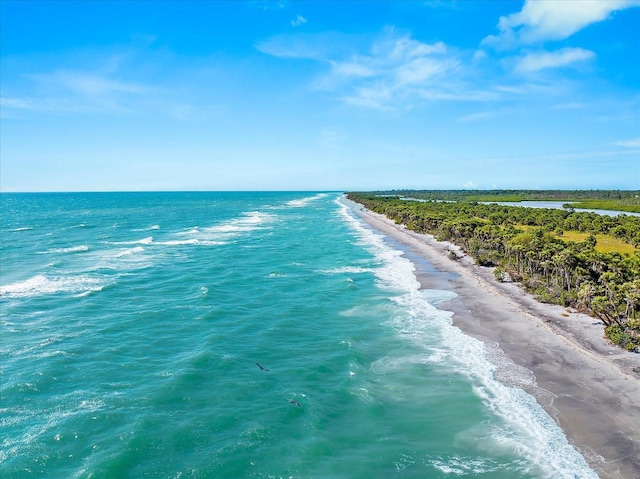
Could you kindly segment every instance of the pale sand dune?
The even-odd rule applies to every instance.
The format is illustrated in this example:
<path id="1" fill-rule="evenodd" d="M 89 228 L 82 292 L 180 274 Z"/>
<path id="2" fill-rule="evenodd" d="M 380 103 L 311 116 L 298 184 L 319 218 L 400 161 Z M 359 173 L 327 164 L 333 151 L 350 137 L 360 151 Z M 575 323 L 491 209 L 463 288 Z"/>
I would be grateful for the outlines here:
<path id="1" fill-rule="evenodd" d="M 629 353 L 609 344 L 603 337 L 603 326 L 595 319 L 585 315 L 567 311 L 561 307 L 537 302 L 515 284 L 499 283 L 494 278 L 492 269 L 478 266 L 467 255 L 456 261 L 449 258 L 450 249 L 464 255 L 454 244 L 436 241 L 432 236 L 414 233 L 378 214 L 366 210 L 360 205 L 350 202 L 353 211 L 374 229 L 400 243 L 407 256 L 415 261 L 417 277 L 425 288 L 452 289 L 459 296 L 439 307 L 454 312 L 453 323 L 464 331 L 484 341 L 489 349 L 533 373 L 535 381 L 520 379 L 510 372 L 513 368 L 499 369 L 496 374 L 501 381 L 521 387 L 533 395 L 563 429 L 570 441 L 585 457 L 591 466 L 602 478 L 621 479 L 640 478 L 640 354 Z M 419 259 L 425 258 L 430 265 Z"/>

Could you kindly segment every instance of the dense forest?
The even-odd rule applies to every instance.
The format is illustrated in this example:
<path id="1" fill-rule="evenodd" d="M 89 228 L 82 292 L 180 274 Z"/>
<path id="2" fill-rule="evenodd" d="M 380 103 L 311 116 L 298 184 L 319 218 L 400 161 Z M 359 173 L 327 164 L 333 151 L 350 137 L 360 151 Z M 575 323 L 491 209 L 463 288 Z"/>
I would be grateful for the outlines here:
<path id="1" fill-rule="evenodd" d="M 574 208 L 615 210 L 640 213 L 640 191 L 602 190 L 394 190 L 385 192 L 374 192 L 381 194 L 387 194 L 429 200 L 459 201 L 496 202 L 545 201 L 558 201 L 566 203 Z"/>
<path id="2" fill-rule="evenodd" d="M 348 198 L 417 232 L 432 234 L 439 240 L 446 240 L 458 245 L 481 265 L 494 266 L 496 279 L 500 281 L 517 281 L 541 301 L 574 308 L 600 319 L 605 327 L 605 335 L 613 342 L 631 351 L 640 351 L 640 216 L 606 216 L 567 209 L 563 210 L 519 207 L 484 204 L 469 200 L 461 201 L 422 201 L 408 200 L 385 192 L 381 195 L 373 193 L 349 193 Z"/>

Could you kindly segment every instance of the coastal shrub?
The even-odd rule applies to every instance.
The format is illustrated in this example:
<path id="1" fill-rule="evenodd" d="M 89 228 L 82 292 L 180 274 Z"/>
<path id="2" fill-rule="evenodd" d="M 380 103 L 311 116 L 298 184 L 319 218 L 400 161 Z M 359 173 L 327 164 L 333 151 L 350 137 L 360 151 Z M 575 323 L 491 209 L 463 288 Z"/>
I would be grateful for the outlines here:
<path id="1" fill-rule="evenodd" d="M 636 350 L 640 345 L 640 252 L 636 249 L 640 242 L 640 218 L 623 215 L 611 217 L 589 213 L 489 205 L 470 201 L 458 201 L 460 192 L 437 192 L 438 199 L 447 201 L 417 203 L 389 195 L 379 196 L 374 193 L 349 194 L 350 198 L 373 210 L 410 227 L 433 235 L 439 240 L 449 241 L 474 258 L 476 264 L 496 267 L 493 274 L 498 281 L 516 282 L 540 301 L 578 309 L 601 320 L 605 327 L 615 326 L 606 333 L 607 337 L 624 349 Z M 562 192 L 553 193 L 557 199 L 566 200 L 591 199 L 608 200 L 604 192 L 575 192 L 576 198 L 561 198 Z M 452 260 L 462 259 L 454 252 L 448 252 Z M 618 241 L 617 246 L 609 247 L 607 242 Z M 633 201 L 640 204 L 640 199 L 632 196 Z"/>
<path id="2" fill-rule="evenodd" d="M 631 352 L 636 352 L 640 347 L 640 338 L 633 337 L 623 330 L 619 325 L 615 324 L 605 328 L 605 336 L 613 343 L 622 347 Z"/>
<path id="3" fill-rule="evenodd" d="M 446 241 L 450 240 L 453 236 L 449 230 L 445 229 L 446 230 L 441 230 L 437 233 L 436 238 L 439 241 Z"/>
<path id="4" fill-rule="evenodd" d="M 625 335 L 619 325 L 615 324 L 605 328 L 605 336 L 613 343 L 619 345 L 622 343 Z"/>

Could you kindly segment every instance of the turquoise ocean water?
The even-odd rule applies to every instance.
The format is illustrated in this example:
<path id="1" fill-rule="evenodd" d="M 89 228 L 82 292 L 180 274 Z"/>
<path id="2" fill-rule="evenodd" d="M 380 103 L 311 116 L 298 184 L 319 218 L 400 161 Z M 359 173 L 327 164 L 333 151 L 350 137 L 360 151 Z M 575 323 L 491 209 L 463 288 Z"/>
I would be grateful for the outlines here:
<path id="1" fill-rule="evenodd" d="M 596 478 L 550 417 L 524 392 L 496 381 L 484 345 L 451 326 L 451 314 L 436 307 L 453 292 L 419 289 L 412 264 L 390 243 L 358 221 L 337 193 L 99 193 L 91 194 L 2 194 L 0 311 L 1 329 L 0 475 L 4 478 L 460 478 Z"/>

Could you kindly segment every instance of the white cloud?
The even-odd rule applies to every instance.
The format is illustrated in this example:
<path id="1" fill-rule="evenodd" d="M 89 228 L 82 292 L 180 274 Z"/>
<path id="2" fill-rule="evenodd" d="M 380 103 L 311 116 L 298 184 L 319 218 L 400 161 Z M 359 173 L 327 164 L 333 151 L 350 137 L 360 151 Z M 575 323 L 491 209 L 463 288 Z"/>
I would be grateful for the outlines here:
<path id="1" fill-rule="evenodd" d="M 331 149 L 336 149 L 342 146 L 346 139 L 345 135 L 339 132 L 332 130 L 323 130 L 320 134 L 320 138 L 319 142 L 321 146 Z"/>
<path id="2" fill-rule="evenodd" d="M 319 61 L 329 61 L 333 58 L 343 55 L 348 36 L 343 34 L 330 32 L 328 33 L 306 34 L 286 34 L 274 36 L 266 40 L 256 44 L 256 49 L 262 53 L 280 58 L 303 59 L 309 59 Z"/>
<path id="3" fill-rule="evenodd" d="M 294 20 L 291 20 L 291 25 L 294 27 L 307 23 L 307 18 L 303 17 L 304 16 L 298 14 Z"/>
<path id="4" fill-rule="evenodd" d="M 263 53 L 285 58 L 310 59 L 326 63 L 329 68 L 325 75 L 314 81 L 315 87 L 330 91 L 340 90 L 339 98 L 349 104 L 361 107 L 381 109 L 411 108 L 418 101 L 464 100 L 485 100 L 492 95 L 481 91 L 470 91 L 462 79 L 464 75 L 463 63 L 456 52 L 451 50 L 442 42 L 430 44 L 413 39 L 409 34 L 398 34 L 394 28 L 389 28 L 366 48 L 360 48 L 343 38 L 336 44 L 336 38 L 322 38 L 312 35 L 294 35 L 275 37 L 256 46 Z"/>
<path id="5" fill-rule="evenodd" d="M 277 0 L 253 0 L 247 3 L 251 7 L 266 11 L 271 10 L 278 10 L 282 9 L 286 7 L 288 2 Z"/>
<path id="6" fill-rule="evenodd" d="M 458 9 L 457 0 L 427 0 L 423 2 L 424 6 L 431 8 L 437 8 Z"/>
<path id="7" fill-rule="evenodd" d="M 28 110 L 39 109 L 38 105 L 30 98 L 22 98 L 4 97 L 0 97 L 0 107 L 5 108 Z"/>
<path id="8" fill-rule="evenodd" d="M 40 80 L 57 84 L 70 90 L 76 93 L 91 96 L 96 96 L 114 93 L 148 93 L 151 89 L 142 85 L 128 82 L 124 82 L 110 78 L 104 75 L 88 72 L 65 70 L 67 71 L 58 71 L 51 74 L 35 76 Z"/>
<path id="9" fill-rule="evenodd" d="M 479 112 L 461 117 L 457 121 L 464 122 L 469 122 L 483 120 L 493 118 L 499 115 L 495 112 L 489 111 L 482 111 L 484 112 Z"/>
<path id="10" fill-rule="evenodd" d="M 501 17 L 498 24 L 500 32 L 497 36 L 487 36 L 482 43 L 502 48 L 510 48 L 514 46 L 539 42 L 561 40 L 566 38 L 591 24 L 608 19 L 613 12 L 640 5 L 640 0 L 594 0 L 552 1 L 526 0 L 521 11 L 510 15 Z"/>
<path id="11" fill-rule="evenodd" d="M 615 145 L 624 147 L 629 148 L 640 148 L 640 137 L 636 137 L 628 140 L 619 141 L 614 143 Z"/>
<path id="12" fill-rule="evenodd" d="M 454 59 L 436 59 L 428 57 L 419 57 L 398 66 L 395 73 L 396 83 L 399 85 L 421 84 L 436 76 L 445 74 L 446 72 L 451 71 L 460 63 Z"/>
<path id="13" fill-rule="evenodd" d="M 473 60 L 477 62 L 480 61 L 481 61 L 487 58 L 487 55 L 485 51 L 480 49 L 479 49 L 477 50 L 476 50 L 473 56 Z"/>
<path id="14" fill-rule="evenodd" d="M 559 110 L 572 110 L 585 108 L 587 106 L 583 103 L 577 102 L 571 102 L 573 103 L 569 103 L 559 104 L 554 106 L 554 109 Z"/>
<path id="15" fill-rule="evenodd" d="M 528 54 L 518 60 L 515 67 L 516 71 L 525 73 L 538 71 L 544 69 L 564 67 L 577 62 L 583 62 L 595 58 L 595 54 L 591 51 L 580 48 L 564 48 L 559 50 L 550 52 L 546 51 L 536 52 Z"/>
<path id="16" fill-rule="evenodd" d="M 114 68 L 110 68 L 112 62 L 107 60 L 106 67 L 90 70 L 83 70 L 61 69 L 46 73 L 24 74 L 23 77 L 34 84 L 29 97 L 7 96 L 3 97 L 1 102 L 3 109 L 16 111 L 37 111 L 58 113 L 73 112 L 101 112 L 121 114 L 136 111 L 145 101 L 147 106 L 149 98 L 153 97 L 158 101 L 157 95 L 167 93 L 161 89 L 137 82 L 120 79 Z"/>
<path id="17" fill-rule="evenodd" d="M 367 65 L 359 62 L 357 58 L 347 62 L 331 62 L 332 64 L 334 74 L 346 77 L 370 77 L 376 75 L 376 71 Z"/>

